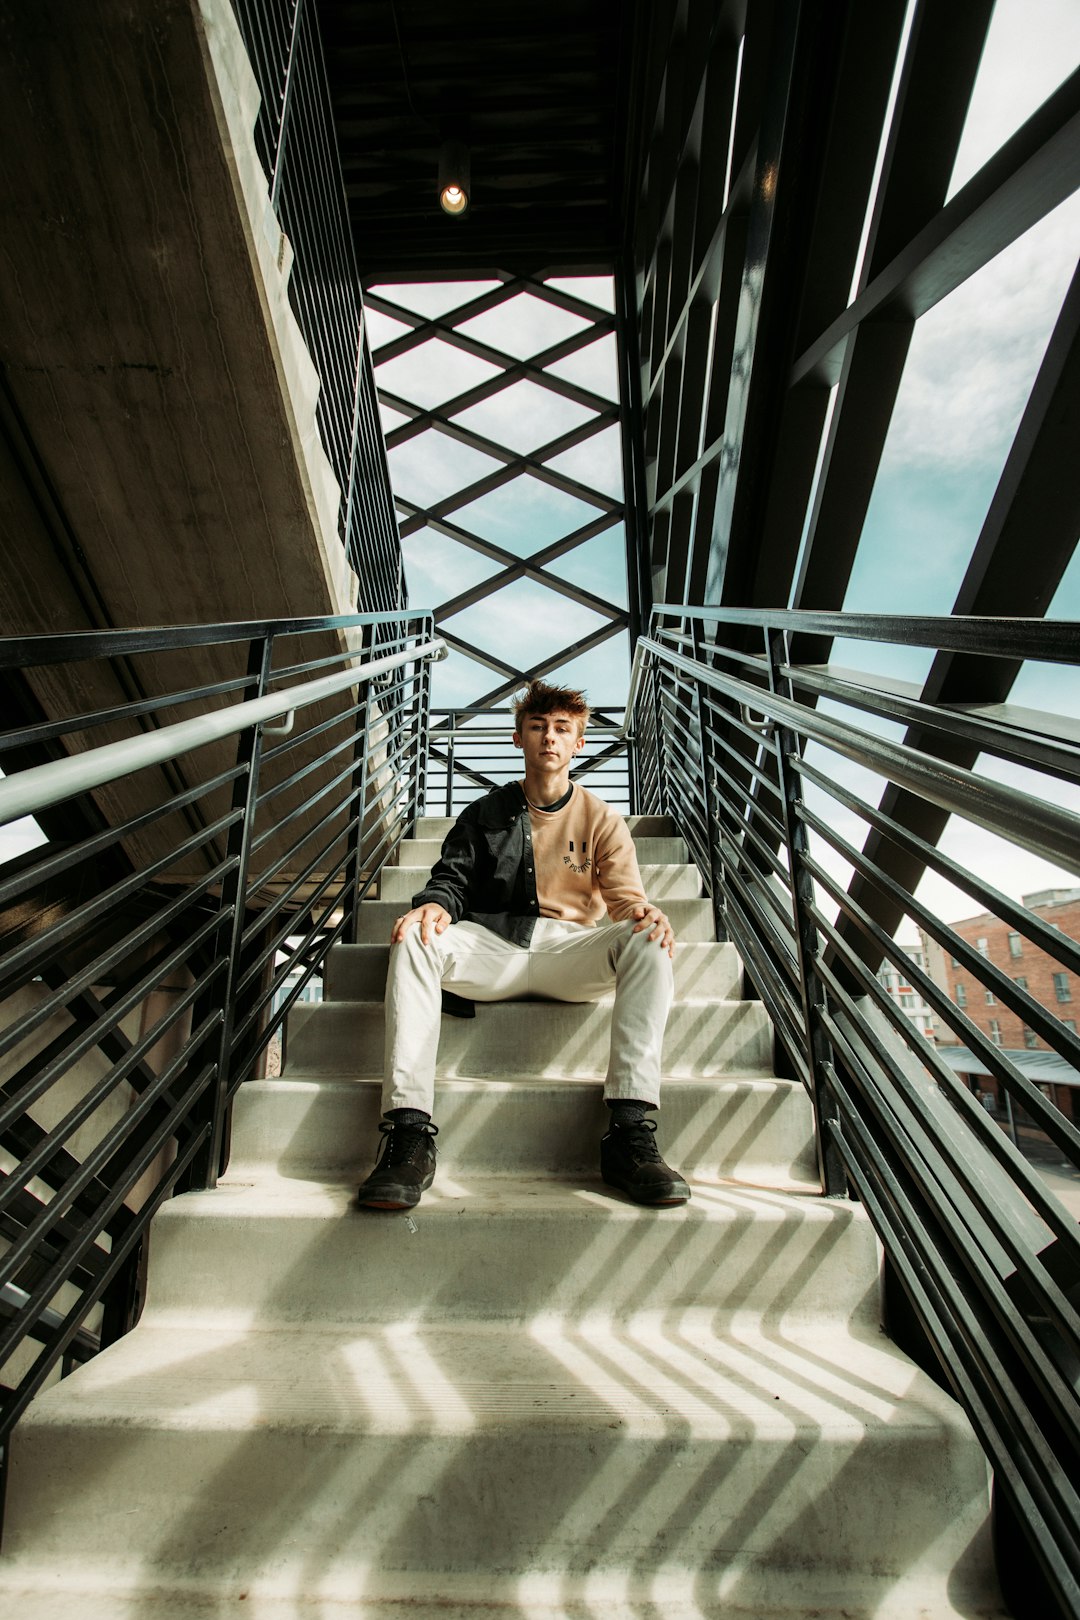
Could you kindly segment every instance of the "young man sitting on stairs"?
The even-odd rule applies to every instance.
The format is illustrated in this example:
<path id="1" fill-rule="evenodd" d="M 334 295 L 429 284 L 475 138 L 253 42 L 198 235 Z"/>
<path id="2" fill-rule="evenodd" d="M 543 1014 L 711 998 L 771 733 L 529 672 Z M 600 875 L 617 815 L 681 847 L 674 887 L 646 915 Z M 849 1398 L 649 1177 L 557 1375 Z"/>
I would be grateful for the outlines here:
<path id="1" fill-rule="evenodd" d="M 646 1206 L 682 1205 L 690 1196 L 688 1184 L 660 1158 L 650 1113 L 658 1107 L 663 1034 L 673 994 L 674 935 L 668 919 L 645 895 L 632 838 L 624 820 L 568 777 L 572 759 L 583 747 L 589 709 L 582 693 L 533 681 L 515 705 L 514 743 L 524 755 L 524 780 L 493 789 L 464 810 L 447 836 L 428 883 L 393 926 L 386 996 L 386 1056 L 381 1157 L 357 1196 L 362 1208 L 389 1210 L 411 1209 L 431 1184 L 435 1173 L 434 1085 L 443 989 L 481 1003 L 526 997 L 588 1003 L 615 989 L 605 1100 L 612 1119 L 599 1147 L 602 1179 Z"/>

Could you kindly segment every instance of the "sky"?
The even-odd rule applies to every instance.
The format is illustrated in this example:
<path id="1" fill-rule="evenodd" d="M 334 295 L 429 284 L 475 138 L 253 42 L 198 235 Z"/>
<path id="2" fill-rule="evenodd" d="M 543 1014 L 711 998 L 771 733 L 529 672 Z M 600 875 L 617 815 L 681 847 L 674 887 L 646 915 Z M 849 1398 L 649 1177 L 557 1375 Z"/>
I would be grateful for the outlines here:
<path id="1" fill-rule="evenodd" d="M 918 321 L 845 604 L 851 610 L 946 614 L 952 606 L 1071 275 L 1080 245 L 1080 198 L 1078 193 Z M 950 188 L 955 193 L 1080 61 L 1080 0 L 998 0 Z M 463 609 L 448 624 L 454 633 L 519 667 L 548 656 L 604 623 L 594 612 L 534 581 L 520 580 L 494 598 Z M 528 555 L 597 515 L 599 508 L 525 475 L 463 509 L 453 518 L 517 557 Z M 595 416 L 593 410 L 527 381 L 462 413 L 461 423 L 515 451 L 528 451 Z M 397 493 L 424 503 L 450 493 L 500 465 L 489 457 L 432 431 L 390 452 L 391 473 Z M 434 339 L 424 349 L 377 366 L 378 385 L 423 407 L 435 405 L 499 373 L 497 367 Z M 411 603 L 434 607 L 497 573 L 498 564 L 427 528 L 403 541 Z M 563 337 L 588 330 L 589 320 L 524 295 L 467 323 L 468 333 L 516 358 L 529 358 Z M 954 820 L 943 842 L 1015 894 L 1080 880 Z M 626 590 L 623 529 L 619 523 L 549 565 L 550 572 L 624 609 Z M 587 687 L 594 700 L 618 703 L 625 693 L 630 661 L 623 634 L 556 670 L 558 678 Z M 552 462 L 557 469 L 616 499 L 622 497 L 618 429 L 610 428 Z M 1040 666 L 1023 670 L 1011 701 L 1072 716 L 1080 715 L 1080 671 Z M 615 341 L 605 334 L 550 369 L 607 401 L 617 398 Z M 500 679 L 471 658 L 457 652 L 434 670 L 433 700 L 437 707 L 467 703 Z M 833 662 L 920 680 L 930 654 L 847 643 L 834 648 Z M 496 283 L 471 282 L 383 290 L 418 314 L 439 316 Z M 602 314 L 614 306 L 610 277 L 555 280 Z M 1080 551 L 1050 606 L 1052 616 L 1080 620 Z M 919 893 L 949 918 L 971 914 L 971 900 L 929 877 Z M 0 860 L 42 841 L 35 823 L 28 821 L 0 831 Z M 369 310 L 369 338 L 374 348 L 407 328 Z M 877 796 L 881 784 L 832 759 L 838 777 Z M 979 768 L 1009 780 L 1017 773 L 982 761 Z M 386 429 L 407 419 L 384 404 Z"/>

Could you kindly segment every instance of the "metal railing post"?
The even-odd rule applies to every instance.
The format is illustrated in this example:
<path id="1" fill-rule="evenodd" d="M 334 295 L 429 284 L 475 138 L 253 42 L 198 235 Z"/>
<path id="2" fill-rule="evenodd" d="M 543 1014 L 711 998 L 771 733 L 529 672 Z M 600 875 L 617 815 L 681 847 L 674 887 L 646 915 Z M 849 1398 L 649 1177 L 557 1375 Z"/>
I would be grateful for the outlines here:
<path id="1" fill-rule="evenodd" d="M 708 875 L 715 933 L 718 941 L 727 941 L 729 934 L 724 899 L 723 864 L 719 857 L 720 823 L 714 812 L 714 797 L 710 774 L 711 757 L 710 738 L 711 734 L 706 707 L 706 688 L 701 680 L 695 680 L 694 688 L 699 738 L 699 756 L 703 810 L 703 824 L 709 863 Z M 695 619 L 692 628 L 693 650 L 695 662 L 704 664 L 701 623 Z"/>
<path id="2" fill-rule="evenodd" d="M 227 855 L 234 862 L 222 885 L 221 910 L 227 931 L 226 967 L 222 992 L 223 1015 L 216 1077 L 206 1093 L 210 1104 L 210 1133 L 206 1146 L 194 1159 L 189 1180 L 192 1187 L 213 1188 L 222 1171 L 231 1083 L 231 1049 L 236 1016 L 235 998 L 245 920 L 245 898 L 262 749 L 262 725 L 255 725 L 240 734 L 236 762 L 245 768 L 233 786 L 232 805 L 243 814 L 230 828 Z M 248 690 L 248 699 L 265 696 L 273 653 L 273 633 L 250 645 L 247 674 L 255 679 L 254 691 Z"/>
<path id="3" fill-rule="evenodd" d="M 804 863 L 808 850 L 808 832 L 799 812 L 802 792 L 799 774 L 790 768 L 789 760 L 798 756 L 801 744 L 797 733 L 783 726 L 777 728 L 777 775 L 788 860 L 796 944 L 806 1060 L 811 1077 L 817 1153 L 823 1191 L 829 1196 L 843 1196 L 847 1190 L 847 1177 L 834 1135 L 839 1126 L 839 1111 L 828 1081 L 828 1068 L 834 1061 L 833 1051 L 823 1027 L 822 1016 L 825 1010 L 825 989 L 816 967 L 819 948 L 818 934 L 810 909 L 814 899 L 814 879 Z M 779 667 L 788 663 L 786 631 L 767 630 L 766 641 L 769 687 L 772 692 L 791 698 L 790 681 L 783 680 L 784 692 L 779 693 Z"/>

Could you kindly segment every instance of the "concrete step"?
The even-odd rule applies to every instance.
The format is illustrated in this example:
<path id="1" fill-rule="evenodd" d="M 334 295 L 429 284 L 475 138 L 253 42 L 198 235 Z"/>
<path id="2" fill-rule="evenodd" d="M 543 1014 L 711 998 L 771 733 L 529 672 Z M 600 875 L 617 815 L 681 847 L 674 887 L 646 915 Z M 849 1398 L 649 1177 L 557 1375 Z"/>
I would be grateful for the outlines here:
<path id="1" fill-rule="evenodd" d="M 464 1078 L 602 1078 L 607 1072 L 611 1025 L 610 1004 L 521 1001 L 478 1004 L 474 1019 L 443 1016 L 436 1073 Z M 773 1030 L 762 1003 L 687 998 L 673 1004 L 664 1036 L 664 1072 L 672 1076 L 707 1078 L 719 1075 L 767 1076 L 773 1073 Z M 285 1073 L 292 1077 L 371 1076 L 383 1074 L 384 1010 L 381 1003 L 333 1002 L 311 1007 L 290 1025 L 285 1051 Z"/>
<path id="2" fill-rule="evenodd" d="M 262 1601 L 323 1600 L 318 1615 L 369 1614 L 379 1600 L 460 1604 L 462 1617 L 501 1602 L 519 1616 L 566 1615 L 565 1598 L 587 1601 L 581 1615 L 618 1614 L 640 1579 L 640 1616 L 678 1614 L 668 1600 L 724 1617 L 777 1613 L 838 1615 L 881 1616 L 880 1598 L 906 1599 L 904 1618 L 952 1613 L 944 1595 L 976 1597 L 956 1574 L 985 1519 L 985 1461 L 952 1402 L 872 1330 L 812 1327 L 690 1307 L 676 1316 L 655 1307 L 619 1326 L 597 1313 L 576 1324 L 550 1309 L 522 1330 L 413 1321 L 250 1333 L 145 1324 L 40 1398 L 14 1438 L 4 1579 L 93 1586 L 95 1580 L 216 1595 L 214 1614 L 263 1614 Z M 175 1614 L 168 1601 L 143 1613 Z"/>
<path id="3" fill-rule="evenodd" d="M 155 1222 L 145 1321 L 223 1327 L 409 1321 L 526 1321 L 539 1314 L 626 1316 L 643 1309 L 679 1311 L 693 1307 L 770 1313 L 777 1323 L 813 1319 L 836 1323 L 876 1319 L 877 1241 L 858 1205 L 725 1184 L 695 1184 L 688 1205 L 660 1210 L 643 1209 L 601 1182 L 598 1167 L 577 1177 L 455 1175 L 443 1169 L 411 1215 L 357 1210 L 354 1181 L 261 1176 L 246 1183 L 229 1175 L 214 1192 L 189 1193 L 166 1204 Z"/>
<path id="4" fill-rule="evenodd" d="M 676 829 L 671 817 L 651 815 L 628 815 L 623 818 L 634 838 L 647 837 L 676 837 Z M 441 842 L 455 822 L 456 817 L 425 816 L 418 819 L 414 831 L 414 836 L 421 839 L 436 839 Z"/>
<path id="5" fill-rule="evenodd" d="M 710 942 L 677 944 L 674 959 L 676 997 L 695 997 L 714 996 L 722 1000 L 739 1000 L 742 994 L 742 967 L 733 944 Z M 336 947 L 328 958 L 323 991 L 325 1000 L 381 1000 L 384 993 L 390 946 L 384 943 Z"/>
<path id="6" fill-rule="evenodd" d="M 706 899 L 673 899 L 662 907 L 669 918 L 679 940 L 690 942 L 715 941 L 715 936 L 711 902 Z M 364 943 L 382 943 L 388 941 L 395 920 L 402 910 L 400 902 L 381 900 L 367 900 L 360 906 L 358 924 L 358 940 Z"/>
<path id="7" fill-rule="evenodd" d="M 640 866 L 644 890 L 650 900 L 661 904 L 675 898 L 692 899 L 700 897 L 703 892 L 701 877 L 695 867 L 685 864 L 651 864 Z M 424 887 L 430 873 L 430 865 L 418 864 L 414 865 L 383 868 L 379 887 L 381 900 L 393 900 L 399 904 L 407 901 Z"/>
<path id="8" fill-rule="evenodd" d="M 658 1139 L 665 1158 L 691 1177 L 705 1181 L 725 1179 L 786 1190 L 819 1191 L 810 1102 L 800 1083 L 778 1079 L 736 1079 L 708 1081 L 668 1079 L 664 1086 Z M 599 1138 L 610 1122 L 598 1083 L 585 1081 L 525 1082 L 467 1079 L 441 1082 L 435 1111 L 440 1169 L 452 1175 L 595 1173 Z M 379 1139 L 380 1087 L 378 1080 L 313 1081 L 284 1079 L 249 1083 L 240 1089 L 234 1107 L 229 1179 L 248 1180 L 260 1175 L 347 1176 L 358 1183 L 371 1167 Z"/>
<path id="9" fill-rule="evenodd" d="M 635 838 L 636 853 L 640 865 L 675 865 L 688 863 L 689 857 L 685 841 L 680 837 L 650 837 L 640 836 Z M 421 867 L 429 870 L 439 856 L 442 845 L 442 838 L 403 840 L 398 851 L 398 865 Z"/>

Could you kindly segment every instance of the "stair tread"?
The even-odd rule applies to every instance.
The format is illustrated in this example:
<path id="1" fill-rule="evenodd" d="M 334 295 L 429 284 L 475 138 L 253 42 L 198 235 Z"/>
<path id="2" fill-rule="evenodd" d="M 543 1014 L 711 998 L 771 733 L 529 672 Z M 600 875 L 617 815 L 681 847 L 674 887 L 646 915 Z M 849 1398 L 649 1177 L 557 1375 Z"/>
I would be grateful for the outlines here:
<path id="1" fill-rule="evenodd" d="M 576 1321 L 540 1317 L 520 1325 L 409 1322 L 237 1331 L 146 1323 L 53 1389 L 32 1408 L 31 1426 L 99 1425 L 172 1429 L 291 1429 L 370 1434 L 470 1434 L 479 1429 L 609 1430 L 615 1422 L 627 1441 L 674 1433 L 690 1438 L 785 1442 L 806 1429 L 821 1438 L 859 1440 L 875 1427 L 940 1436 L 943 1428 L 965 1432 L 964 1420 L 953 1402 L 882 1336 L 846 1327 L 796 1324 L 781 1337 L 755 1314 L 692 1310 L 640 1313 L 621 1324 L 585 1315 Z"/>
<path id="2" fill-rule="evenodd" d="M 638 1205 L 600 1180 L 599 1173 L 570 1178 L 551 1174 L 445 1173 L 442 1169 L 413 1212 L 360 1211 L 354 1207 L 355 1181 L 350 1175 L 319 1178 L 301 1175 L 276 1175 L 260 1166 L 259 1175 L 243 1180 L 227 1174 L 213 1191 L 189 1193 L 163 1206 L 159 1219 L 163 1222 L 210 1219 L 299 1218 L 352 1216 L 356 1221 L 398 1225 L 445 1218 L 460 1222 L 461 1216 L 503 1217 L 510 1220 L 583 1215 L 620 1222 L 727 1223 L 747 1218 L 764 1221 L 831 1224 L 862 1218 L 857 1206 L 845 1201 L 825 1199 L 816 1189 L 785 1190 L 749 1186 L 729 1180 L 690 1179 L 692 1198 L 686 1205 L 654 1209 Z"/>

